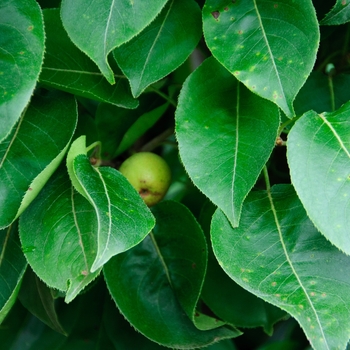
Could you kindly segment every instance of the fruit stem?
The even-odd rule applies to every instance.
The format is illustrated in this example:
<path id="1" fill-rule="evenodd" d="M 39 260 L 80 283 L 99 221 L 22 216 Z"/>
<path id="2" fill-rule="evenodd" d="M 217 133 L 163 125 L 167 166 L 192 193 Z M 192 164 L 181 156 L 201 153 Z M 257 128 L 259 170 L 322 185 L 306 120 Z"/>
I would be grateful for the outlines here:
<path id="1" fill-rule="evenodd" d="M 144 152 L 148 152 L 152 151 L 157 147 L 164 142 L 164 140 L 170 136 L 174 133 L 174 129 L 172 128 L 168 128 L 163 132 L 141 147 L 140 151 Z"/>
<path id="2" fill-rule="evenodd" d="M 264 179 L 265 180 L 266 188 L 267 192 L 270 192 L 271 188 L 268 172 L 266 165 L 265 165 L 263 169 Z"/>

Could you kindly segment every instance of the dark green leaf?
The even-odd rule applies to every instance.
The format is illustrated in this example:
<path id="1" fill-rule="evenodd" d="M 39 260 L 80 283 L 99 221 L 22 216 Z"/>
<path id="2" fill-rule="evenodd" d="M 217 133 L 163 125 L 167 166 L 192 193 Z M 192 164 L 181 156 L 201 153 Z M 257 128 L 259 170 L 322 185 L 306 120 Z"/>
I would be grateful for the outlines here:
<path id="1" fill-rule="evenodd" d="M 221 327 L 206 331 L 201 331 L 190 321 L 196 317 L 200 318 L 200 314 L 194 314 L 194 309 L 198 299 L 206 267 L 206 248 L 203 234 L 195 220 L 186 208 L 175 202 L 163 202 L 154 207 L 154 212 L 157 222 L 153 232 L 143 241 L 132 249 L 111 259 L 104 269 L 104 273 L 108 288 L 113 298 L 121 312 L 134 327 L 144 335 L 154 341 L 165 346 L 186 349 L 210 344 L 221 339 L 238 336 L 240 332 L 225 327 Z"/>
<path id="2" fill-rule="evenodd" d="M 114 75 L 107 61 L 108 54 L 115 48 L 128 41 L 144 29 L 158 14 L 168 0 L 153 0 L 152 2 L 141 0 L 100 0 L 96 1 L 90 0 L 63 0 L 61 6 L 61 15 L 64 27 L 72 41 L 95 62 L 110 84 L 115 84 Z"/>
<path id="3" fill-rule="evenodd" d="M 308 214 L 315 225 L 330 241 L 343 251 L 350 255 L 350 238 L 349 234 L 350 220 L 349 194 L 350 188 L 350 101 L 335 112 L 318 114 L 312 111 L 306 113 L 296 122 L 288 136 L 288 142 L 287 153 L 292 182 Z"/>
<path id="4" fill-rule="evenodd" d="M 332 112 L 333 108 L 338 109 L 345 103 L 350 100 L 350 91 L 347 86 L 350 86 L 350 75 L 346 74 L 338 74 L 331 77 L 318 71 L 314 71 L 310 76 L 296 97 L 294 106 L 297 115 L 301 115 L 310 110 L 314 110 L 318 113 L 327 112 Z M 332 100 L 332 95 L 334 95 L 334 107 Z"/>
<path id="5" fill-rule="evenodd" d="M 200 10 L 197 4 L 192 0 L 170 0 L 157 18 L 136 37 L 114 50 L 114 56 L 123 72 L 128 78 L 130 82 L 133 95 L 137 97 L 142 93 L 145 88 L 154 82 L 159 80 L 180 66 L 192 52 L 196 46 L 202 34 Z"/>
<path id="6" fill-rule="evenodd" d="M 4 140 L 8 135 L 20 116 L 25 107 L 28 103 L 35 87 L 42 63 L 44 51 L 44 30 L 41 10 L 35 0 L 2 0 L 0 6 L 0 75 L 1 79 L 0 106 L 0 142 Z"/>
<path id="7" fill-rule="evenodd" d="M 214 215 L 211 232 L 214 252 L 221 266 L 230 277 L 243 287 L 265 300 L 285 310 L 297 319 L 313 347 L 318 350 L 329 349 L 344 349 L 350 336 L 350 312 L 348 307 L 350 300 L 349 288 L 350 276 L 348 268 L 350 258 L 333 246 L 318 232 L 309 219 L 294 190 L 291 185 L 276 185 L 269 191 L 252 192 L 247 198 L 243 207 L 241 222 L 239 228 L 233 228 L 222 212 L 218 210 Z"/>
<path id="8" fill-rule="evenodd" d="M 33 272 L 29 267 L 27 270 L 23 278 L 21 289 L 18 296 L 22 304 L 34 315 L 54 330 L 65 335 L 66 333 L 59 321 L 55 308 L 55 300 L 51 291 Z"/>
<path id="9" fill-rule="evenodd" d="M 282 0 L 277 2 L 260 0 L 233 1 L 225 0 L 207 0 L 203 8 L 203 14 L 204 32 L 207 43 L 214 56 L 233 74 L 251 90 L 261 96 L 276 103 L 290 119 L 294 114 L 292 103 L 297 93 L 306 80 L 312 69 L 315 61 L 319 43 L 319 30 L 316 15 L 311 0 L 298 1 Z"/>
<path id="10" fill-rule="evenodd" d="M 344 0 L 337 0 L 336 3 L 332 9 L 325 17 L 320 23 L 320 25 L 338 25 L 343 24 L 350 21 L 350 4 L 348 1 Z"/>
<path id="11" fill-rule="evenodd" d="M 186 81 L 180 94 L 178 108 L 176 112 L 176 133 L 179 144 L 181 158 L 188 173 L 196 186 L 216 204 L 219 208 L 223 210 L 234 226 L 238 226 L 242 204 L 246 196 L 255 183 L 274 146 L 279 122 L 279 115 L 278 108 L 272 103 L 253 94 L 241 84 L 214 59 L 210 58 L 203 63 Z"/>
<path id="12" fill-rule="evenodd" d="M 62 25 L 58 9 L 44 10 L 45 27 L 47 39 L 45 57 L 41 74 L 39 78 L 40 82 L 52 87 L 78 95 L 93 99 L 98 101 L 105 102 L 126 108 L 136 108 L 138 104 L 137 100 L 133 99 L 127 79 L 120 73 L 115 75 L 116 81 L 115 86 L 111 86 L 106 80 L 92 61 L 72 43 Z"/>
<path id="13" fill-rule="evenodd" d="M 33 97 L 30 105 L 8 137 L 0 145 L 0 227 L 6 227 L 17 217 L 22 213 L 39 192 L 60 163 L 66 152 L 77 123 L 77 106 L 73 97 L 62 93 L 52 92 L 43 97 Z"/>
<path id="14" fill-rule="evenodd" d="M 20 217 L 20 235 L 24 252 L 29 263 L 36 274 L 49 286 L 66 292 L 66 302 L 70 301 L 98 275 L 99 271 L 93 273 L 89 272 L 96 256 L 97 248 L 97 220 L 93 208 L 85 198 L 75 191 L 63 166 L 52 177 L 37 197 L 28 208 Z"/>
<path id="15" fill-rule="evenodd" d="M 16 300 L 27 264 L 27 263 L 21 250 L 19 239 L 18 237 L 17 222 L 16 222 L 5 229 L 0 230 L 0 248 L 1 246 L 0 256 L 0 323 L 2 323 L 8 313 Z"/>

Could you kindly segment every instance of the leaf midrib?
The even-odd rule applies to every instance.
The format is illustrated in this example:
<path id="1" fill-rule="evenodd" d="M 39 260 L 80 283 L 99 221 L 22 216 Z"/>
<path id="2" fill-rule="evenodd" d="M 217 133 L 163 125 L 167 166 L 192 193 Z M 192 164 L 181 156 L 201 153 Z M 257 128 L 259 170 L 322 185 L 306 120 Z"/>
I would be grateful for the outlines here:
<path id="1" fill-rule="evenodd" d="M 282 247 L 287 261 L 291 269 L 293 274 L 297 280 L 297 281 L 299 285 L 303 291 L 310 306 L 314 314 L 322 336 L 325 341 L 325 346 L 326 344 L 327 349 L 331 350 L 328 345 L 327 340 L 322 327 L 321 322 L 318 316 L 317 311 L 314 307 L 314 306 L 302 282 L 299 277 L 289 256 L 283 237 L 282 229 L 281 228 L 278 217 L 276 208 L 275 207 L 270 188 L 268 188 L 267 193 L 274 219 L 279 236 Z"/>

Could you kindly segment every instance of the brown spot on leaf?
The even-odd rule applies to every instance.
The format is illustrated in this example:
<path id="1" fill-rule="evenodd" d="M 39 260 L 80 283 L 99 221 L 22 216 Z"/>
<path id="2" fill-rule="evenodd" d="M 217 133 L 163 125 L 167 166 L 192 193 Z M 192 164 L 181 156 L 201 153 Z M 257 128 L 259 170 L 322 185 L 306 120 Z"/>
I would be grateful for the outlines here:
<path id="1" fill-rule="evenodd" d="M 27 31 L 32 31 L 34 27 L 35 26 L 31 25 L 30 26 L 29 25 L 27 29 L 29 30 Z"/>
<path id="2" fill-rule="evenodd" d="M 216 19 L 217 20 L 219 18 L 220 14 L 220 12 L 218 11 L 214 11 L 211 13 L 215 20 Z"/>
<path id="3" fill-rule="evenodd" d="M 226 7 L 225 6 L 224 11 L 228 11 L 229 9 L 230 8 Z"/>

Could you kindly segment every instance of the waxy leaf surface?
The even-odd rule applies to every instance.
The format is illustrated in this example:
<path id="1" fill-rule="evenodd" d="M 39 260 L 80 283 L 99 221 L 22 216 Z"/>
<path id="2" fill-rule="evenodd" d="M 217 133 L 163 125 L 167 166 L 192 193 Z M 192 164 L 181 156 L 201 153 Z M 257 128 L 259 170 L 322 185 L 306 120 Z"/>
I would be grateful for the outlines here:
<path id="1" fill-rule="evenodd" d="M 77 121 L 77 109 L 74 97 L 58 92 L 53 92 L 43 97 L 37 96 L 33 97 L 30 105 L 6 139 L 0 145 L 0 227 L 7 227 L 15 218 L 19 216 L 36 196 L 62 160 L 75 129 Z"/>
<path id="2" fill-rule="evenodd" d="M 336 3 L 332 9 L 325 17 L 320 23 L 320 25 L 338 25 L 343 24 L 350 21 L 350 3 L 347 1 L 341 0 L 337 0 Z"/>
<path id="3" fill-rule="evenodd" d="M 176 113 L 176 134 L 179 145 L 181 158 L 188 173 L 196 186 L 220 208 L 224 211 L 233 225 L 238 225 L 242 203 L 256 181 L 274 146 L 279 122 L 279 115 L 278 108 L 272 103 L 253 94 L 238 81 L 223 67 L 215 59 L 211 58 L 203 63 L 186 81 L 180 94 L 178 107 Z"/>
<path id="4" fill-rule="evenodd" d="M 105 102 L 126 108 L 136 108 L 138 103 L 132 96 L 127 79 L 121 73 L 115 76 L 116 80 L 116 84 L 112 87 L 98 69 L 95 63 L 72 43 L 62 25 L 58 9 L 53 9 L 49 10 L 44 10 L 44 14 L 46 35 L 46 51 L 42 71 L 39 78 L 40 82 L 51 87 L 102 102 Z"/>
<path id="5" fill-rule="evenodd" d="M 15 301 L 21 285 L 22 278 L 24 274 L 27 264 L 26 260 L 22 252 L 18 236 L 17 221 L 15 223 L 0 231 L 0 291 L 1 289 L 0 298 L 0 323 L 2 323 Z"/>
<path id="6" fill-rule="evenodd" d="M 97 65 L 110 84 L 115 84 L 114 74 L 108 63 L 107 58 L 108 54 L 115 48 L 128 41 L 144 29 L 150 22 L 154 20 L 168 0 L 155 0 L 151 1 L 137 0 L 132 1 L 126 0 L 63 0 L 61 6 L 61 15 L 64 27 L 74 44 L 91 58 Z"/>
<path id="7" fill-rule="evenodd" d="M 350 173 L 350 103 L 348 102 L 335 112 L 319 114 L 313 111 L 307 112 L 296 122 L 288 136 L 287 153 L 292 182 L 309 216 L 317 228 L 334 244 L 345 253 L 350 254 Z"/>
<path id="8" fill-rule="evenodd" d="M 52 177 L 37 197 L 28 208 L 20 217 L 20 234 L 23 250 L 30 265 L 37 276 L 49 286 L 57 289 L 66 292 L 66 302 L 72 301 L 91 281 L 97 277 L 99 270 L 93 273 L 90 272 L 97 250 L 97 219 L 93 208 L 85 198 L 75 191 L 65 170 L 62 166 Z"/>
<path id="9" fill-rule="evenodd" d="M 207 0 L 203 8 L 204 35 L 209 48 L 215 57 L 233 74 L 251 90 L 261 96 L 276 103 L 290 119 L 294 114 L 292 102 L 313 68 L 319 43 L 319 28 L 314 8 L 310 0 L 298 1 L 281 0 L 277 2 L 260 0 L 233 1 L 225 0 Z"/>
<path id="10" fill-rule="evenodd" d="M 207 249 L 203 234 L 198 224 L 188 210 L 180 204 L 175 202 L 163 202 L 155 206 L 153 211 L 157 223 L 152 233 L 138 245 L 132 249 L 111 259 L 104 268 L 104 273 L 108 288 L 113 298 L 121 312 L 136 329 L 150 339 L 164 346 L 188 349 L 210 344 L 224 338 L 238 336 L 240 332 L 226 327 L 219 321 L 216 326 L 222 326 L 215 329 L 199 330 L 194 323 L 194 318 L 205 318 L 205 316 L 195 313 L 195 308 L 203 281 L 206 268 Z"/>
<path id="11" fill-rule="evenodd" d="M 341 252 L 323 237 L 312 224 L 291 185 L 275 185 L 269 192 L 265 191 L 251 192 L 244 204 L 239 228 L 233 228 L 220 210 L 215 213 L 212 224 L 211 233 L 214 252 L 221 266 L 230 277 L 243 287 L 265 300 L 289 312 L 300 324 L 314 349 L 320 350 L 345 349 L 350 335 L 350 311 L 348 307 L 350 300 L 349 288 L 350 276 L 348 268 L 350 258 Z"/>
<path id="12" fill-rule="evenodd" d="M 192 52 L 196 46 L 202 34 L 201 27 L 201 14 L 199 6 L 192 0 L 170 0 L 157 18 L 136 37 L 114 50 L 114 56 L 123 72 L 128 78 L 130 82 L 133 95 L 137 98 L 146 87 L 167 75 L 181 65 Z"/>
<path id="13" fill-rule="evenodd" d="M 42 63 L 44 51 L 44 32 L 42 14 L 39 6 L 35 0 L 2 0 L 0 4 L 0 75 L 1 79 L 0 88 L 0 142 L 8 135 L 28 103 L 35 87 L 37 79 L 39 75 Z"/>
<path id="14" fill-rule="evenodd" d="M 154 226 L 154 218 L 150 211 L 140 196 L 125 177 L 118 171 L 109 167 L 101 167 L 99 168 L 91 166 L 88 157 L 84 155 L 78 155 L 73 162 L 74 172 L 84 192 L 86 197 L 93 207 L 96 213 L 98 226 L 96 231 L 97 245 L 96 257 L 90 271 L 95 271 L 101 267 L 113 256 L 129 249 L 141 242 Z"/>

